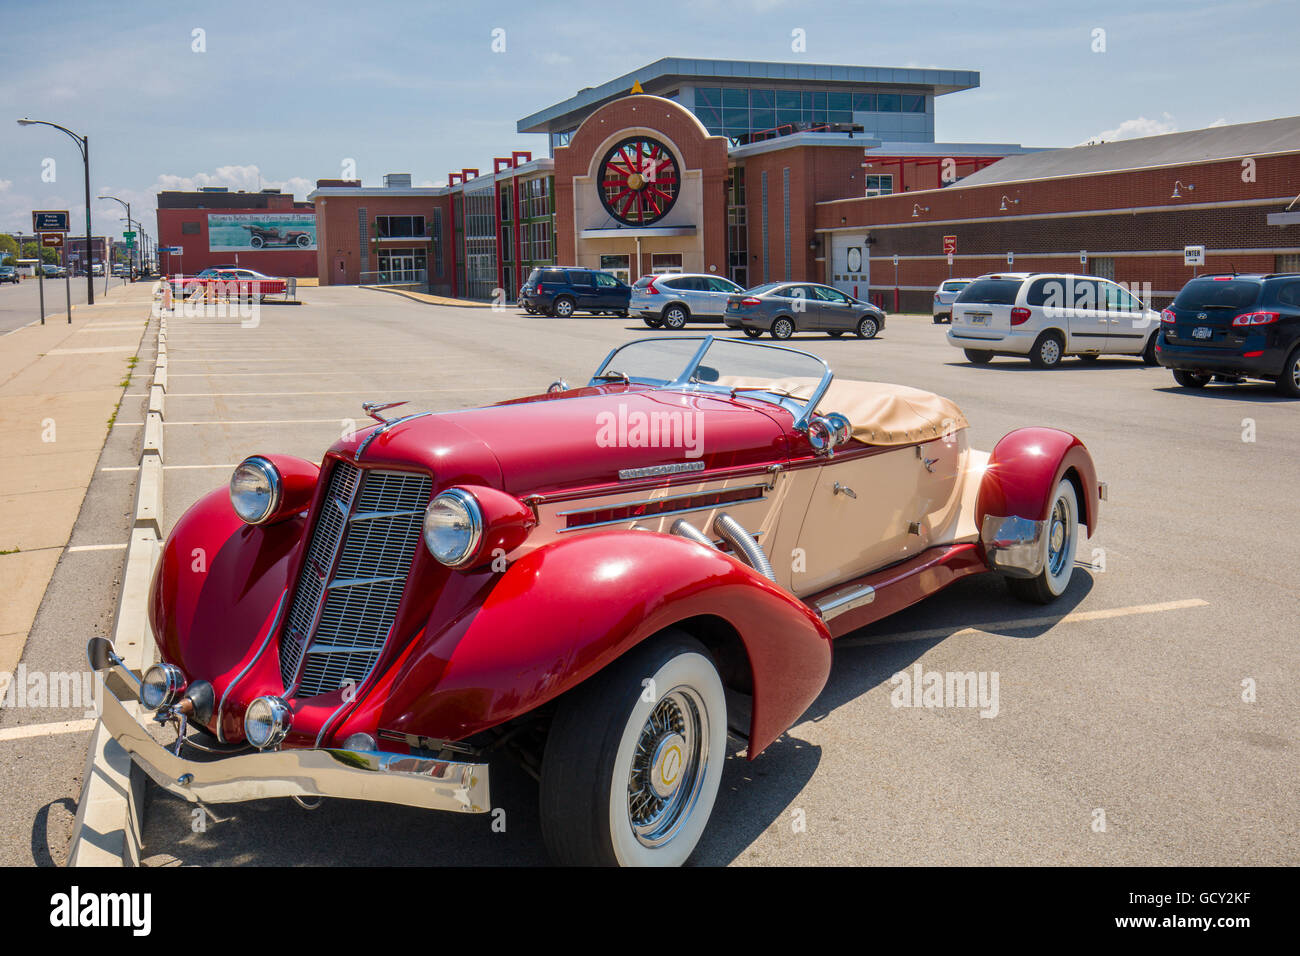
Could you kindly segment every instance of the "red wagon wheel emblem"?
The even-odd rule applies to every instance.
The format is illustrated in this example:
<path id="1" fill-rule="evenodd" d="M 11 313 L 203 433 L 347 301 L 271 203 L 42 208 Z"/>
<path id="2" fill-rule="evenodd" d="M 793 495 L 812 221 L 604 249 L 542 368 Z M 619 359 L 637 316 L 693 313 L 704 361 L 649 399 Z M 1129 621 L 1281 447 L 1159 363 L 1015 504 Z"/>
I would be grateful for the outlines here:
<path id="1" fill-rule="evenodd" d="M 680 174 L 676 159 L 665 145 L 649 137 L 635 136 L 619 142 L 606 153 L 600 168 L 600 193 L 602 204 L 612 217 L 626 225 L 643 226 L 656 222 L 669 212 L 677 200 L 680 183 Z"/>

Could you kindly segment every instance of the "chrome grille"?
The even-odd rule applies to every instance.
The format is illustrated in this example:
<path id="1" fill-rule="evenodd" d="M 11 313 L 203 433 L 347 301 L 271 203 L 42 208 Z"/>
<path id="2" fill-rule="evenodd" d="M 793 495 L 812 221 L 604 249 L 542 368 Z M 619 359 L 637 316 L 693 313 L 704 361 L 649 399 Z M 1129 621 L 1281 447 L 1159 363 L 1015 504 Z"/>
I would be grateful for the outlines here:
<path id="1" fill-rule="evenodd" d="M 335 691 L 346 682 L 362 683 L 376 662 L 393 623 L 420 536 L 424 510 L 430 497 L 431 477 L 414 473 L 361 470 L 346 462 L 336 462 L 331 473 L 329 489 L 321 506 L 281 644 L 281 674 L 287 690 L 297 684 L 295 696 L 310 697 Z"/>

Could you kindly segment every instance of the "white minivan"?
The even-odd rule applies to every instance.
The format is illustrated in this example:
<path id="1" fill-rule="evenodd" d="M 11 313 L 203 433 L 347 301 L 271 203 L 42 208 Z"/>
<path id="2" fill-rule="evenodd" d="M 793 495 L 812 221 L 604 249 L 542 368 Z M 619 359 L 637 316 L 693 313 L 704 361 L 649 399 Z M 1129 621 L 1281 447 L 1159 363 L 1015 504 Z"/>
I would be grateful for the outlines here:
<path id="1" fill-rule="evenodd" d="M 997 273 L 979 277 L 957 295 L 947 336 L 949 344 L 962 349 L 973 364 L 985 365 L 996 355 L 1027 357 L 1038 368 L 1056 367 L 1065 355 L 1076 355 L 1085 360 L 1095 360 L 1104 355 L 1129 355 L 1141 357 L 1147 365 L 1156 365 L 1155 348 L 1161 317 L 1118 283 L 1100 277 L 1057 273 Z"/>

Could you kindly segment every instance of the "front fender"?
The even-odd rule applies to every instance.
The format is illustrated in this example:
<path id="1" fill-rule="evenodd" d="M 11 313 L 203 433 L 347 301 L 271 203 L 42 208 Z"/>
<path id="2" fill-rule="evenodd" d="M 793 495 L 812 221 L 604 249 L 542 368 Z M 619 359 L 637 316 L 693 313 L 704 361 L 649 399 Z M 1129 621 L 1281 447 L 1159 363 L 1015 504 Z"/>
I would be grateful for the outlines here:
<path id="1" fill-rule="evenodd" d="M 454 740 L 465 738 L 531 711 L 586 680 L 641 641 L 680 621 L 705 614 L 723 619 L 740 635 L 753 675 L 753 701 L 749 754 L 752 758 L 785 731 L 815 699 L 828 677 L 831 657 L 830 634 L 819 618 L 801 601 L 730 556 L 678 537 L 654 533 L 617 530 L 591 533 L 551 543 L 524 556 L 501 573 L 484 571 L 451 576 L 422 634 L 332 735 L 381 729 Z"/>
<path id="2" fill-rule="evenodd" d="M 1014 430 L 1002 438 L 993 449 L 981 483 L 976 503 L 976 527 L 983 528 L 985 516 L 1019 517 L 1032 521 L 1042 521 L 1048 518 L 1054 490 L 1061 479 L 1070 473 L 1074 478 L 1081 514 L 1080 518 L 1091 537 L 1097 527 L 1100 499 L 1100 490 L 1092 457 L 1082 442 L 1071 433 L 1048 427 L 1028 427 Z"/>

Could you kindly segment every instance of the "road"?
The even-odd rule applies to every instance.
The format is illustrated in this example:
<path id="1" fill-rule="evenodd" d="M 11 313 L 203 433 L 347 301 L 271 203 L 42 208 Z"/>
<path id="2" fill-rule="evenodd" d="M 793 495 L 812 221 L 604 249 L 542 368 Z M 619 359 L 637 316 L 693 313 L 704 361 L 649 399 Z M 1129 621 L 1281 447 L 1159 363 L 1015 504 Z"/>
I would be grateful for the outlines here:
<path id="1" fill-rule="evenodd" d="M 40 319 L 40 280 L 34 277 L 25 278 L 17 285 L 10 283 L 0 284 L 0 335 Z M 86 282 L 83 276 L 71 278 L 70 285 L 65 289 L 65 279 L 44 279 L 45 307 L 47 322 L 57 315 L 60 321 L 66 320 L 66 306 L 69 290 L 73 306 L 86 303 Z M 98 297 L 105 289 L 105 278 L 95 277 L 95 292 Z M 124 279 L 113 277 L 108 280 L 111 288 L 122 284 Z"/>
<path id="2" fill-rule="evenodd" d="M 712 823 L 692 860 L 700 865 L 929 864 L 1231 865 L 1300 863 L 1300 816 L 1295 799 L 1300 721 L 1300 665 L 1295 652 L 1300 573 L 1293 543 L 1300 403 L 1283 400 L 1263 385 L 1183 392 L 1166 372 L 1124 358 L 1038 371 L 1018 359 L 971 367 L 927 317 L 893 317 L 877 341 L 797 336 L 789 344 L 827 358 L 839 377 L 898 382 L 943 393 L 964 408 L 973 446 L 987 449 L 1014 427 L 1043 423 L 1070 430 L 1087 442 L 1110 489 L 1097 536 L 1083 544 L 1071 590 L 1049 609 L 1017 604 L 992 574 L 973 578 L 838 643 L 830 682 L 802 720 L 754 762 L 730 753 Z M 449 410 L 542 390 L 552 380 L 584 381 L 609 348 L 648 332 L 635 319 L 535 318 L 512 311 L 432 307 L 386 293 L 346 288 L 302 289 L 303 307 L 265 307 L 254 329 L 228 318 L 170 321 L 165 520 L 169 527 L 197 497 L 227 482 L 232 465 L 251 453 L 277 451 L 317 459 L 342 430 L 363 419 L 361 401 L 408 399 L 414 409 Z M 490 820 L 330 800 L 310 813 L 285 800 L 218 806 L 198 825 L 190 805 L 149 788 L 144 839 L 147 864 L 543 864 L 534 781 L 508 763 L 493 766 L 493 804 L 506 810 L 506 832 L 494 832 Z M 59 860 L 51 815 L 61 820 L 75 790 L 78 733 L 57 738 L 0 743 L 0 763 L 65 777 L 31 797 L 32 783 L 6 783 L 11 829 L 32 835 L 15 860 Z M 987 720 L 975 710 L 892 707 L 890 675 L 919 665 L 926 671 L 996 672 L 1000 682 L 998 714 Z M 104 630 L 113 561 L 97 556 L 76 581 L 57 573 L 51 589 L 72 606 L 44 608 L 71 642 Z M 124 540 L 130 485 L 107 471 L 88 497 L 82 518 L 99 516 L 97 543 Z M 144 389 L 131 388 L 105 453 L 108 468 L 129 461 Z"/>

